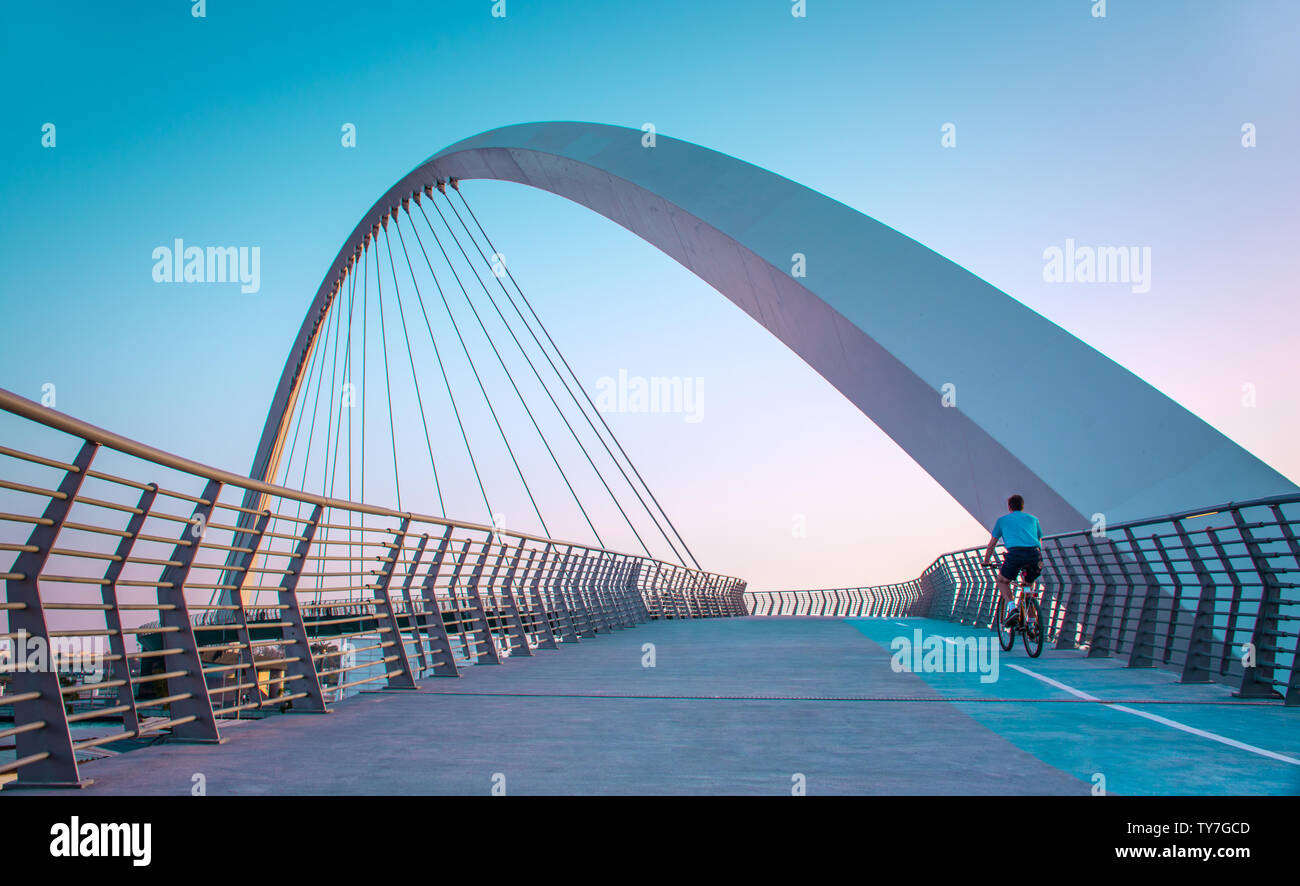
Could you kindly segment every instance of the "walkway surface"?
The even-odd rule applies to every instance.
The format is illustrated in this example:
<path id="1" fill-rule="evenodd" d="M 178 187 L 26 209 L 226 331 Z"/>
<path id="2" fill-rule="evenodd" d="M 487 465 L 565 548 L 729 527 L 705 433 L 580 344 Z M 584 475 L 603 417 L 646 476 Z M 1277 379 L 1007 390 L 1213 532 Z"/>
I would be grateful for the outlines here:
<path id="1" fill-rule="evenodd" d="M 655 622 L 493 666 L 469 667 L 459 679 L 426 679 L 416 691 L 367 693 L 339 703 L 332 714 L 276 716 L 226 729 L 222 746 L 162 744 L 81 765 L 89 794 L 189 794 L 195 773 L 204 775 L 208 794 L 488 794 L 496 784 L 508 794 L 788 794 L 797 783 L 816 794 L 1089 794 L 1097 784 L 1114 794 L 1297 794 L 1300 786 L 1300 710 L 1236 700 L 1220 685 L 1180 685 L 1169 671 L 1126 669 L 1120 661 L 1049 650 L 1033 661 L 1019 647 L 996 658 L 969 659 L 965 672 L 912 673 L 897 667 L 924 660 L 899 650 L 904 640 L 959 649 L 963 636 L 995 642 L 991 633 L 926 619 L 746 618 Z M 653 644 L 654 667 L 645 667 L 646 644 Z"/>

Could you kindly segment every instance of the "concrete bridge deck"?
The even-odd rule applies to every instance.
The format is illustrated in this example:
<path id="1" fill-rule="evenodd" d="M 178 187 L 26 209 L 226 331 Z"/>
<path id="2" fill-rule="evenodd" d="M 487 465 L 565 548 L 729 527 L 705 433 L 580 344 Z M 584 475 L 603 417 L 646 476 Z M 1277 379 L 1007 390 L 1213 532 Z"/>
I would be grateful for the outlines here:
<path id="1" fill-rule="evenodd" d="M 188 794 L 195 772 L 204 774 L 208 794 L 488 794 L 500 773 L 508 794 L 789 794 L 797 772 L 806 778 L 807 794 L 1089 794 L 1099 774 L 1112 794 L 1298 794 L 1300 786 L 1300 709 L 1234 699 L 1222 685 L 1179 685 L 1170 671 L 1126 669 L 1122 661 L 1049 650 L 1033 661 L 1018 647 L 999 656 L 996 673 L 896 673 L 890 645 L 899 636 L 992 637 L 991 633 L 926 619 L 853 619 L 743 618 L 693 621 L 658 621 L 498 666 L 471 667 L 458 679 L 429 679 L 415 691 L 366 693 L 339 703 L 333 714 L 276 716 L 224 730 L 229 739 L 220 746 L 165 743 L 82 765 L 82 775 L 95 781 L 86 794 Z M 645 643 L 654 643 L 655 668 L 642 667 Z"/>

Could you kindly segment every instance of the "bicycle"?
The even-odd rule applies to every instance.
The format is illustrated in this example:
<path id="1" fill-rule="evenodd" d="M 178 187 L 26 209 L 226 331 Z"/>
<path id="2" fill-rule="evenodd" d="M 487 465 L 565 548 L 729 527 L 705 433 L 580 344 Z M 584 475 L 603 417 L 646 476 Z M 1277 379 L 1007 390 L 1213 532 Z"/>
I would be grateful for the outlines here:
<path id="1" fill-rule="evenodd" d="M 1011 585 L 1014 600 L 1018 602 L 1014 621 L 1008 626 L 1006 610 L 1007 601 L 999 596 L 994 625 L 1001 649 L 1008 652 L 1014 647 L 1016 633 L 1020 633 L 1027 656 L 1034 658 L 1041 656 L 1044 630 L 1041 622 L 1037 582 L 1025 583 L 1018 573 Z M 991 563 L 987 566 L 997 575 L 999 568 Z"/>

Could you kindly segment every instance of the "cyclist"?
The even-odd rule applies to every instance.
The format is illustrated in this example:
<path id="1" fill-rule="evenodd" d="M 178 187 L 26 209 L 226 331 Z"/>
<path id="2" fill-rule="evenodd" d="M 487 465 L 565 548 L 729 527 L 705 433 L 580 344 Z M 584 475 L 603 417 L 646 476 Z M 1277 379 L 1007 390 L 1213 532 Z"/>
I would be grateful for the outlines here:
<path id="1" fill-rule="evenodd" d="M 997 584 L 1001 597 L 1007 604 L 1006 626 L 1012 626 L 1020 616 L 1013 608 L 1015 602 L 1010 583 L 1022 572 L 1026 583 L 1032 585 L 1041 573 L 1042 563 L 1041 545 L 1042 535 L 1041 525 L 1036 517 L 1025 512 L 1023 497 L 1015 493 L 1008 500 L 1009 512 L 998 518 L 992 529 L 991 538 L 984 555 L 983 561 L 985 566 L 990 566 L 997 542 L 1001 539 L 1006 547 L 1006 555 L 998 573 Z"/>

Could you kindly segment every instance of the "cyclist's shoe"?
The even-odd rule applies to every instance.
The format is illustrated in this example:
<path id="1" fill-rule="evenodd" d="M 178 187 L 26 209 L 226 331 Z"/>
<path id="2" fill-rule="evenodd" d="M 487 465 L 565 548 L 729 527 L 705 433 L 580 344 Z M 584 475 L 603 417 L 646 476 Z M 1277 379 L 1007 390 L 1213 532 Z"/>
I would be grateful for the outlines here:
<path id="1" fill-rule="evenodd" d="M 1010 613 L 1005 619 L 1004 626 L 1009 628 L 1017 626 L 1020 622 L 1020 610 L 1018 609 Z"/>

